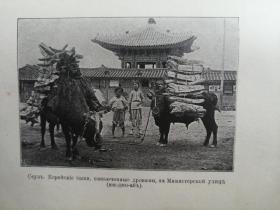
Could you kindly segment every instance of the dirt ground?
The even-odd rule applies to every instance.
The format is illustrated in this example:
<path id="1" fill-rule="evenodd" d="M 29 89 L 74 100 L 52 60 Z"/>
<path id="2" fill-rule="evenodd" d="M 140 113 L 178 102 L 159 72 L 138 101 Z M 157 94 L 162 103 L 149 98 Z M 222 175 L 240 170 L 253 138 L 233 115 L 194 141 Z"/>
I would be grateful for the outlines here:
<path id="1" fill-rule="evenodd" d="M 84 141 L 78 142 L 78 147 L 81 157 L 81 159 L 70 162 L 65 159 L 65 141 L 61 132 L 56 132 L 55 139 L 60 150 L 54 150 L 50 148 L 50 139 L 47 131 L 45 138 L 47 147 L 43 149 L 39 148 L 41 138 L 40 131 L 40 127 L 38 124 L 32 127 L 21 120 L 21 137 L 22 145 L 21 149 L 22 155 L 22 166 L 53 166 L 76 167 L 106 168 L 125 169 L 144 169 L 167 170 L 190 170 L 231 171 L 233 168 L 233 150 L 235 126 L 235 112 L 228 111 L 223 113 L 216 112 L 216 120 L 219 127 L 218 134 L 218 148 L 202 147 L 206 132 L 201 121 L 192 123 L 188 129 L 182 124 L 171 125 L 169 137 L 169 143 L 167 147 L 160 147 L 155 144 L 159 138 L 159 132 L 152 117 L 150 119 L 146 137 L 142 144 L 137 144 L 141 140 L 127 134 L 124 138 L 120 138 L 121 134 L 120 129 L 117 129 L 116 134 L 117 138 L 113 139 L 111 135 L 111 125 L 112 113 L 106 114 L 103 119 L 104 126 L 103 135 L 103 148 L 108 151 L 101 151 L 88 147 Z M 147 121 L 148 108 L 144 108 L 143 128 Z M 128 120 L 126 122 L 126 133 L 128 133 L 130 126 Z"/>

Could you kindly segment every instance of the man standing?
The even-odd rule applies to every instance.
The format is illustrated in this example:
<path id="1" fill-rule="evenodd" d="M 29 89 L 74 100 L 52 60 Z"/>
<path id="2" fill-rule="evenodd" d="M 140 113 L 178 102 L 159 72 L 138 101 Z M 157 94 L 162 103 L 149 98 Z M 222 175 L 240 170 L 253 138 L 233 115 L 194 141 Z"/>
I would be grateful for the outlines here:
<path id="1" fill-rule="evenodd" d="M 139 82 L 135 81 L 133 83 L 133 89 L 130 94 L 129 97 L 129 105 L 130 119 L 132 124 L 132 128 L 131 133 L 137 137 L 141 137 L 141 130 L 140 126 L 142 125 L 142 106 L 144 98 L 144 96 L 142 92 L 139 88 Z"/>

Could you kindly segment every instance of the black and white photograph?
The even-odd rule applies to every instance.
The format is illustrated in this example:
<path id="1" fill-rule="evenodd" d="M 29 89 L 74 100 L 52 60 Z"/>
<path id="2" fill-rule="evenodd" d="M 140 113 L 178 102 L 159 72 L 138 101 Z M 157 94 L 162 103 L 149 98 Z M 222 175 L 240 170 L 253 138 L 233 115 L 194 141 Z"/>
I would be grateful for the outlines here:
<path id="1" fill-rule="evenodd" d="M 189 171 L 219 171 L 230 172 L 234 171 L 234 155 L 236 116 L 236 102 L 239 61 L 239 17 L 158 17 L 139 17 L 37 18 L 18 18 L 17 23 L 17 54 L 20 132 L 20 153 L 22 167 L 71 167 L 113 169 Z"/>
<path id="2" fill-rule="evenodd" d="M 280 145 L 280 99 L 280 67 L 280 3 L 275 0 L 210 0 L 162 0 L 158 1 L 144 0 L 139 1 L 129 0 L 70 0 L 64 1 L 48 0 L 8 1 L 0 0 L 1 49 L 0 54 L 0 209 L 57 210 L 97 209 L 108 210 L 184 210 L 274 210 L 279 209 Z"/>

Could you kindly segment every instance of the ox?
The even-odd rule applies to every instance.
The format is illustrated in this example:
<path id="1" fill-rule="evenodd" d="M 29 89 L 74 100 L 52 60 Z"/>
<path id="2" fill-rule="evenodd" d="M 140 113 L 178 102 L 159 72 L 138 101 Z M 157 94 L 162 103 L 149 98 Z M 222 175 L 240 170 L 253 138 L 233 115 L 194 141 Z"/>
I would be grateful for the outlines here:
<path id="1" fill-rule="evenodd" d="M 159 128 L 160 135 L 160 139 L 158 143 L 161 146 L 165 146 L 168 142 L 168 136 L 170 128 L 170 123 L 182 123 L 186 124 L 186 128 L 191 123 L 198 120 L 195 117 L 189 116 L 185 113 L 179 116 L 170 112 L 170 102 L 167 95 L 163 94 L 165 92 L 163 87 L 159 87 L 155 93 L 153 92 L 147 96 L 152 100 L 151 107 L 155 123 Z M 205 92 L 201 95 L 205 99 L 202 105 L 206 111 L 206 114 L 201 119 L 203 123 L 207 133 L 203 146 L 208 146 L 211 135 L 213 132 L 213 142 L 211 147 L 217 147 L 217 134 L 218 128 L 217 124 L 215 120 L 215 110 L 221 111 L 217 107 L 218 98 L 214 93 L 210 93 Z M 194 99 L 197 96 L 193 96 Z"/>

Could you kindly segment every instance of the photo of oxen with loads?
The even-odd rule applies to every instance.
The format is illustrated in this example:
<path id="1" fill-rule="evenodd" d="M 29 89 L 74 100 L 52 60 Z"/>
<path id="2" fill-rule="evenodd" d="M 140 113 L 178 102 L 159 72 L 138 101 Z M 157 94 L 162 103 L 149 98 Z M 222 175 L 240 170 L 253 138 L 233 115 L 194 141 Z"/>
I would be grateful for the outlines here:
<path id="1" fill-rule="evenodd" d="M 235 137 L 236 77 L 238 66 L 238 55 L 239 39 L 238 18 L 104 18 L 18 19 L 18 61 L 20 121 L 21 166 L 54 166 L 96 168 L 201 171 L 233 171 L 233 150 Z"/>

